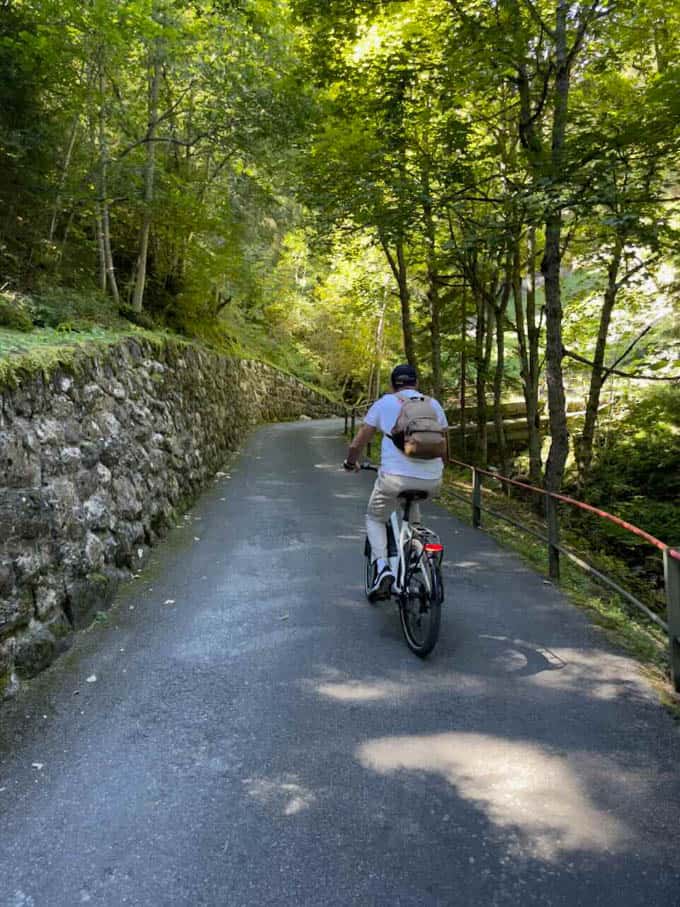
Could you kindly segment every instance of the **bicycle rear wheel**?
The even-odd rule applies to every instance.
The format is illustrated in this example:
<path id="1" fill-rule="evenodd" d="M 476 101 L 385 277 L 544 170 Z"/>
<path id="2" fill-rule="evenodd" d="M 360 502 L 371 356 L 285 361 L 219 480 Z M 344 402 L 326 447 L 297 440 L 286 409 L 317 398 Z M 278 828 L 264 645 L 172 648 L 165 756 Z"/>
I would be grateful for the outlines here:
<path id="1" fill-rule="evenodd" d="M 375 576 L 375 565 L 372 559 L 371 548 L 368 538 L 366 538 L 364 550 L 365 566 L 364 574 L 365 584 L 365 592 L 367 599 L 371 602 L 373 601 L 370 594 Z"/>
<path id="2" fill-rule="evenodd" d="M 408 647 L 421 658 L 428 656 L 435 647 L 439 637 L 441 618 L 441 606 L 443 599 L 443 590 L 439 566 L 428 558 L 421 561 L 418 566 L 408 578 L 404 592 L 400 596 L 399 609 L 402 631 Z"/>

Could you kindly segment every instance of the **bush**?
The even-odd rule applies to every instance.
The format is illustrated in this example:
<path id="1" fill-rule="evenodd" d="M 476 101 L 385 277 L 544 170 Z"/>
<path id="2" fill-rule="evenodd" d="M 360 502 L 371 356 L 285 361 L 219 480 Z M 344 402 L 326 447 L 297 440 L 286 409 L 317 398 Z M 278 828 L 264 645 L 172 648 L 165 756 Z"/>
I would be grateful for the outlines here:
<path id="1" fill-rule="evenodd" d="M 680 466 L 680 393 L 677 386 L 671 385 L 646 390 L 630 404 L 618 421 L 602 432 L 586 490 L 586 500 L 607 510 L 646 530 L 666 543 L 676 546 L 680 544 Z M 579 517 L 577 521 L 582 533 L 597 547 L 601 545 L 622 554 L 631 562 L 643 561 L 650 552 L 649 546 L 630 533 L 598 520 Z"/>
<path id="2" fill-rule="evenodd" d="M 153 318 L 145 311 L 138 311 L 131 306 L 126 305 L 122 305 L 119 309 L 120 316 L 132 323 L 147 330 L 151 330 L 155 329 L 156 325 Z"/>
<path id="3" fill-rule="evenodd" d="M 603 444 L 595 450 L 595 459 L 588 486 L 589 499 L 594 503 L 606 503 L 608 499 L 630 500 L 639 496 L 660 501 L 677 501 L 680 496 L 680 393 L 675 385 L 649 389 L 632 403 L 616 425 L 607 429 L 602 438 Z"/>
<path id="4" fill-rule="evenodd" d="M 25 304 L 22 299 L 11 294 L 4 293 L 0 295 L 0 326 L 24 332 L 29 332 L 33 330 L 34 325 L 29 312 Z"/>
<path id="5" fill-rule="evenodd" d="M 58 328 L 65 326 L 77 331 L 78 326 L 115 326 L 118 320 L 118 314 L 110 299 L 96 290 L 83 291 L 67 288 L 54 288 L 32 296 L 31 307 L 34 323 L 40 327 Z"/>

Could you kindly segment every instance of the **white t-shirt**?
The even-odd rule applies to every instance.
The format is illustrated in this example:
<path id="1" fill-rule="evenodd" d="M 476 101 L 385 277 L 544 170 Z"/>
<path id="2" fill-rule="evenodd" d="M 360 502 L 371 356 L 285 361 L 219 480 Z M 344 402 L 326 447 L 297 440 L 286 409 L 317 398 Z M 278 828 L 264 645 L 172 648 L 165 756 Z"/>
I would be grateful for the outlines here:
<path id="1" fill-rule="evenodd" d="M 443 472 L 443 461 L 440 457 L 432 460 L 417 460 L 408 457 L 396 447 L 388 435 L 396 423 L 401 407 L 399 397 L 393 393 L 387 393 L 373 404 L 365 416 L 364 423 L 377 429 L 383 434 L 381 453 L 381 469 L 384 473 L 421 479 L 440 479 Z M 441 405 L 433 398 L 429 398 L 437 414 L 438 420 L 442 427 L 447 428 L 447 420 Z M 402 397 L 422 396 L 419 391 L 409 388 L 399 391 Z"/>

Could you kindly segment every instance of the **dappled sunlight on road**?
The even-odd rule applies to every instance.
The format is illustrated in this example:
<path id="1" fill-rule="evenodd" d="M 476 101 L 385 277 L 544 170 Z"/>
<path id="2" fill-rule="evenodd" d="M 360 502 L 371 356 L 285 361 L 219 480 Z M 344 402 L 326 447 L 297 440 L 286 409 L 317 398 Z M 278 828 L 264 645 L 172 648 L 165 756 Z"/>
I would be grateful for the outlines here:
<path id="1" fill-rule="evenodd" d="M 357 757 L 362 766 L 385 776 L 401 772 L 432 773 L 443 778 L 454 787 L 459 796 L 475 804 L 497 828 L 509 834 L 511 851 L 517 856 L 526 856 L 554 863 L 567 852 L 584 851 L 605 853 L 625 849 L 628 832 L 621 823 L 596 807 L 585 792 L 581 779 L 565 757 L 556 755 L 534 743 L 511 741 L 491 735 L 451 732 L 442 734 L 387 737 L 369 741 L 358 748 Z"/>
<path id="2" fill-rule="evenodd" d="M 581 649 L 569 648 L 559 648 L 553 653 L 564 660 L 564 669 L 558 672 L 537 675 L 531 678 L 532 684 L 560 691 L 586 693 L 589 697 L 605 701 L 610 701 L 623 696 L 631 696 L 655 703 L 655 694 L 653 688 L 646 683 L 637 665 L 629 658 L 599 649 L 585 651 Z"/>
<path id="3" fill-rule="evenodd" d="M 249 796 L 272 812 L 279 815 L 292 816 L 308 809 L 316 803 L 316 797 L 312 792 L 299 783 L 299 778 L 295 775 L 287 774 L 278 778 L 272 779 L 261 777 L 244 779 L 242 783 Z"/>
<path id="4" fill-rule="evenodd" d="M 317 692 L 323 696 L 340 701 L 353 702 L 360 702 L 377 701 L 401 697 L 405 693 L 403 685 L 388 681 L 358 681 L 350 680 L 343 683 L 322 683 L 316 687 Z"/>
<path id="5" fill-rule="evenodd" d="M 474 695 L 482 693 L 486 687 L 483 679 L 452 671 L 427 674 L 423 673 L 417 674 L 410 672 L 395 672 L 388 677 L 368 676 L 358 679 L 350 677 L 336 669 L 325 669 L 321 678 L 303 681 L 304 687 L 325 698 L 340 702 L 363 703 L 379 702 L 396 704 L 415 697 L 421 697 L 425 694 L 455 690 L 457 696 Z"/>
<path id="6" fill-rule="evenodd" d="M 471 569 L 473 568 L 478 569 L 482 569 L 482 564 L 476 561 L 460 561 L 456 562 L 450 562 L 450 566 L 459 569 Z"/>

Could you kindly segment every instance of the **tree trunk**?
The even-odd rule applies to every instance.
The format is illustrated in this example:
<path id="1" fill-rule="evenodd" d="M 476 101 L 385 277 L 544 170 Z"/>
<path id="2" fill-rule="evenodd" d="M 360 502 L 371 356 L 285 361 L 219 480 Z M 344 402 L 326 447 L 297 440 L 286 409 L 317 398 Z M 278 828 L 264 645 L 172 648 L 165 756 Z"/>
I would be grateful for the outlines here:
<path id="1" fill-rule="evenodd" d="M 95 219 L 98 248 L 99 276 L 99 287 L 102 293 L 106 293 L 107 281 L 106 258 L 105 251 L 105 247 L 103 231 L 103 222 L 101 212 L 101 205 L 98 205 Z"/>
<path id="2" fill-rule="evenodd" d="M 488 458 L 488 433 L 487 429 L 488 411 L 486 396 L 489 366 L 493 342 L 493 332 L 488 329 L 489 325 L 486 302 L 482 295 L 476 296 L 477 315 L 475 343 L 477 431 L 475 459 L 478 465 L 486 467 Z"/>
<path id="3" fill-rule="evenodd" d="M 568 450 L 568 432 L 566 414 L 566 399 L 564 387 L 562 364 L 563 354 L 560 273 L 561 254 L 559 248 L 560 244 L 562 217 L 560 211 L 550 215 L 546 222 L 546 248 L 541 267 L 545 282 L 546 312 L 546 373 L 551 444 L 546 466 L 545 487 L 552 491 L 558 491 L 561 487 Z"/>
<path id="4" fill-rule="evenodd" d="M 540 366 L 539 361 L 539 342 L 540 330 L 535 323 L 535 250 L 535 232 L 532 227 L 530 231 L 529 246 L 529 262 L 530 276 L 526 296 L 526 317 L 525 315 L 522 288 L 521 251 L 519 237 L 515 238 L 512 281 L 515 310 L 515 319 L 520 361 L 520 372 L 526 409 L 526 417 L 529 441 L 529 475 L 533 484 L 542 483 L 541 440 L 540 414 L 538 395 Z"/>
<path id="5" fill-rule="evenodd" d="M 375 380 L 375 399 L 379 399 L 380 393 L 382 363 L 384 343 L 384 328 L 387 303 L 387 294 L 385 291 L 379 313 L 379 317 L 376 332 Z"/>
<path id="6" fill-rule="evenodd" d="M 464 283 L 462 290 L 461 307 L 461 345 L 460 368 L 460 417 L 461 439 L 461 454 L 464 461 L 467 455 L 466 430 L 466 388 L 467 354 L 466 344 L 467 338 L 467 304 L 466 287 Z"/>
<path id="7" fill-rule="evenodd" d="M 437 282 L 437 275 L 430 273 L 428 295 L 430 305 L 431 327 L 431 355 L 432 377 L 432 393 L 435 398 L 441 400 L 443 393 L 443 383 L 441 359 L 441 330 L 440 326 L 441 304 Z"/>
<path id="8" fill-rule="evenodd" d="M 442 398 L 443 388 L 441 357 L 441 332 L 440 325 L 441 317 L 440 280 L 438 270 L 436 251 L 436 231 L 432 208 L 430 178 L 428 168 L 424 165 L 422 174 L 423 182 L 423 210 L 427 248 L 427 277 L 428 285 L 427 296 L 429 305 L 430 315 L 431 363 L 432 375 L 432 394 L 437 399 Z"/>
<path id="9" fill-rule="evenodd" d="M 576 445 L 580 484 L 586 483 L 592 460 L 594 436 L 597 423 L 601 391 L 606 375 L 604 363 L 609 326 L 618 291 L 618 276 L 624 245 L 621 237 L 617 235 L 608 270 L 608 281 L 600 316 L 598 333 L 594 355 L 583 431 Z"/>
<path id="10" fill-rule="evenodd" d="M 529 420 L 530 476 L 533 482 L 540 484 L 543 478 L 541 417 L 539 401 L 539 389 L 541 374 L 541 355 L 540 350 L 541 322 L 537 321 L 536 302 L 536 240 L 535 227 L 529 230 L 529 264 L 529 284 L 527 290 L 527 307 L 526 316 L 529 353 L 530 402 L 527 415 Z"/>
<path id="11" fill-rule="evenodd" d="M 408 285 L 408 274 L 404 251 L 403 238 L 399 238 L 395 244 L 395 255 L 391 250 L 384 235 L 379 234 L 380 242 L 397 284 L 400 303 L 403 342 L 406 359 L 409 364 L 417 369 L 410 305 L 410 293 Z"/>
<path id="12" fill-rule="evenodd" d="M 152 216 L 152 205 L 154 198 L 155 156 L 156 134 L 158 122 L 158 106 L 161 72 L 160 50 L 158 40 L 156 40 L 152 55 L 150 71 L 149 106 L 149 120 L 147 134 L 147 158 L 144 179 L 144 212 L 140 238 L 139 252 L 136 267 L 136 276 L 132 302 L 133 310 L 142 312 L 146 278 L 149 239 Z"/>
<path id="13" fill-rule="evenodd" d="M 561 487 L 568 450 L 568 432 L 562 362 L 564 353 L 562 338 L 561 266 L 562 209 L 561 202 L 556 201 L 547 215 L 545 223 L 545 248 L 541 267 L 545 284 L 546 338 L 546 372 L 551 444 L 546 466 L 545 487 L 549 490 L 558 491 Z M 555 62 L 556 68 L 550 164 L 550 176 L 554 185 L 562 178 L 570 79 L 569 62 L 567 52 L 567 19 L 569 7 L 569 0 L 558 0 L 555 33 Z"/>
<path id="14" fill-rule="evenodd" d="M 496 437 L 496 443 L 501 471 L 505 474 L 507 463 L 507 455 L 502 408 L 502 398 L 505 364 L 505 350 L 504 337 L 506 312 L 511 289 L 510 278 L 510 271 L 509 267 L 506 271 L 506 279 L 502 291 L 500 303 L 494 307 L 494 312 L 496 343 L 496 366 L 494 376 L 494 421 Z"/>
<path id="15" fill-rule="evenodd" d="M 99 183 L 101 234 L 100 249 L 104 257 L 104 264 L 106 279 L 103 286 L 105 291 L 107 282 L 116 306 L 120 306 L 120 300 L 111 247 L 108 190 L 108 170 L 109 158 L 106 127 L 105 93 L 106 87 L 103 72 L 100 67 L 99 82 L 100 105 L 99 110 Z"/>
<path id="16" fill-rule="evenodd" d="M 405 355 L 408 363 L 417 369 L 417 360 L 415 349 L 410 303 L 410 291 L 408 286 L 407 269 L 404 253 L 403 241 L 400 239 L 397 244 L 397 258 L 399 274 L 398 283 L 402 317 L 402 325 Z"/>
<path id="17" fill-rule="evenodd" d="M 66 182 L 75 145 L 79 126 L 80 114 L 76 114 L 71 128 L 66 152 L 64 160 L 56 197 L 53 208 L 49 231 L 49 242 L 52 243 L 55 237 L 60 208 L 61 208 L 62 196 Z"/>

